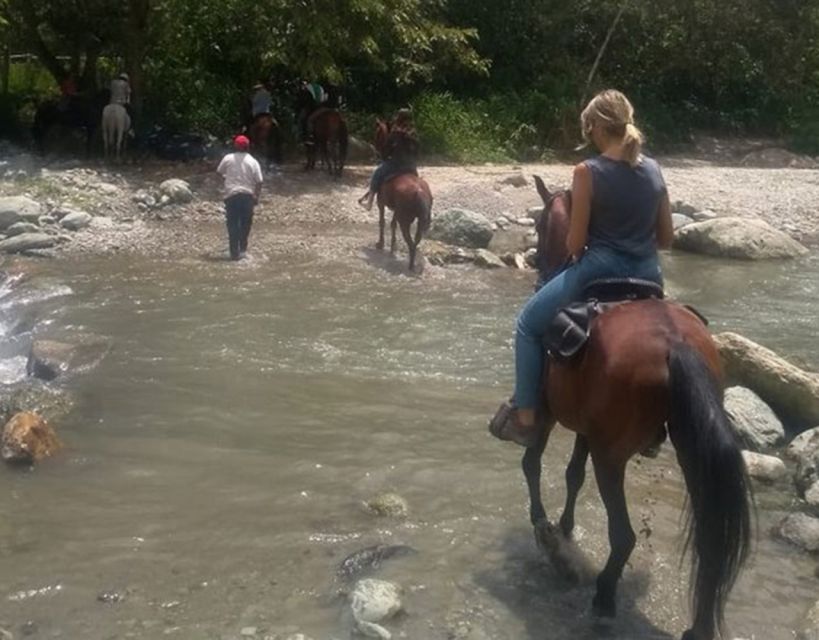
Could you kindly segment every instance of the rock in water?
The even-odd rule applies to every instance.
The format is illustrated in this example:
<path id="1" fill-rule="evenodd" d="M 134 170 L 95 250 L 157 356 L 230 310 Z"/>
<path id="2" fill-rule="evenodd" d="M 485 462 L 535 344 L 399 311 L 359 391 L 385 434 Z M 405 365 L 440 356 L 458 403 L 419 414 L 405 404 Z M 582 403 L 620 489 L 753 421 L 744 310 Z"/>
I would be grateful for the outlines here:
<path id="1" fill-rule="evenodd" d="M 365 507 L 374 515 L 385 517 L 407 517 L 409 510 L 408 504 L 404 498 L 397 494 L 388 492 L 378 495 L 365 503 Z"/>
<path id="2" fill-rule="evenodd" d="M 193 194 L 191 191 L 190 186 L 186 181 L 179 179 L 169 179 L 160 184 L 159 189 L 160 193 L 168 198 L 170 203 L 181 204 L 190 202 L 193 198 Z"/>
<path id="3" fill-rule="evenodd" d="M 471 248 L 486 248 L 492 240 L 493 233 L 491 222 L 482 214 L 462 209 L 451 209 L 435 216 L 432 222 L 428 237 L 448 244 Z"/>
<path id="4" fill-rule="evenodd" d="M 773 482 L 788 476 L 787 468 L 782 460 L 774 456 L 764 455 L 748 451 L 743 451 L 742 455 L 745 462 L 748 473 L 751 477 L 764 482 Z"/>
<path id="5" fill-rule="evenodd" d="M 344 559 L 339 566 L 337 573 L 338 577 L 346 581 L 357 577 L 366 572 L 377 570 L 385 560 L 396 557 L 404 557 L 418 553 L 414 548 L 406 545 L 383 545 L 379 544 L 362 549 L 351 554 Z"/>
<path id="6" fill-rule="evenodd" d="M 22 412 L 35 412 L 50 422 L 57 422 L 70 412 L 74 403 L 72 396 L 66 390 L 46 385 L 39 381 L 30 380 L 20 384 L 0 387 L 0 424 L 7 422 L 16 414 Z"/>
<path id="7" fill-rule="evenodd" d="M 786 361 L 770 350 L 735 333 L 725 332 L 715 336 L 728 378 L 735 384 L 739 384 L 752 390 L 770 406 L 789 428 L 799 431 L 819 425 L 819 375 L 804 371 Z"/>
<path id="8" fill-rule="evenodd" d="M 818 600 L 806 615 L 800 631 L 797 635 L 797 640 L 817 640 L 819 637 L 819 602 Z"/>
<path id="9" fill-rule="evenodd" d="M 781 522 L 776 532 L 780 538 L 811 552 L 819 551 L 819 519 L 807 515 L 802 513 L 792 513 Z"/>
<path id="10" fill-rule="evenodd" d="M 46 381 L 52 380 L 60 375 L 77 370 L 89 370 L 99 363 L 109 350 L 109 344 L 103 339 L 92 336 L 78 336 L 74 343 L 69 343 L 44 339 L 37 339 L 33 341 L 27 363 L 27 374 Z"/>
<path id="11" fill-rule="evenodd" d="M 55 245 L 57 241 L 56 237 L 52 235 L 44 233 L 22 233 L 22 234 L 0 241 L 0 252 L 7 253 L 18 253 L 31 250 L 49 248 Z"/>
<path id="12" fill-rule="evenodd" d="M 52 455 L 59 450 L 61 446 L 53 430 L 43 418 L 37 414 L 32 412 L 17 413 L 5 426 L 2 435 L 0 454 L 5 462 L 20 463 L 32 463 Z"/>
<path id="13" fill-rule="evenodd" d="M 785 438 L 784 427 L 767 404 L 752 391 L 743 387 L 735 386 L 725 390 L 725 407 L 735 431 L 745 447 L 753 451 L 758 451 L 774 447 L 783 442 Z"/>
<path id="14" fill-rule="evenodd" d="M 390 582 L 372 579 L 364 579 L 357 583 L 350 597 L 352 614 L 357 627 L 364 635 L 385 640 L 390 640 L 393 635 L 379 623 L 391 618 L 402 608 L 400 587 Z"/>
<path id="15" fill-rule="evenodd" d="M 819 481 L 819 428 L 815 428 L 799 436 L 790 446 L 788 452 L 797 462 L 795 481 L 800 494 L 807 499 L 810 491 L 809 502 L 814 503 L 816 499 L 815 494 L 815 486 Z"/>
<path id="16" fill-rule="evenodd" d="M 422 252 L 427 261 L 432 265 L 441 266 L 452 264 L 461 264 L 470 262 L 474 262 L 475 258 L 474 250 L 454 246 L 434 240 L 424 239 L 422 247 Z"/>
<path id="17" fill-rule="evenodd" d="M 37 202 L 29 198 L 21 196 L 13 196 L 11 197 L 0 197 L 0 230 L 4 229 L 20 221 L 36 222 L 43 212 L 41 205 Z"/>
<path id="18" fill-rule="evenodd" d="M 774 228 L 763 220 L 734 217 L 722 217 L 682 226 L 675 234 L 674 247 L 682 250 L 720 257 L 752 260 L 786 258 L 793 258 L 805 255 L 809 250 L 785 233 Z"/>
<path id="19" fill-rule="evenodd" d="M 490 269 L 501 268 L 505 267 L 506 265 L 497 255 L 485 249 L 476 249 L 475 264 L 482 267 Z"/>
<path id="20" fill-rule="evenodd" d="M 676 232 L 676 230 L 694 222 L 694 219 L 686 215 L 678 213 L 672 213 L 672 220 L 673 228 Z"/>
<path id="21" fill-rule="evenodd" d="M 20 221 L 10 226 L 5 232 L 8 237 L 12 237 L 26 233 L 36 233 L 40 231 L 40 225 L 29 222 Z"/>

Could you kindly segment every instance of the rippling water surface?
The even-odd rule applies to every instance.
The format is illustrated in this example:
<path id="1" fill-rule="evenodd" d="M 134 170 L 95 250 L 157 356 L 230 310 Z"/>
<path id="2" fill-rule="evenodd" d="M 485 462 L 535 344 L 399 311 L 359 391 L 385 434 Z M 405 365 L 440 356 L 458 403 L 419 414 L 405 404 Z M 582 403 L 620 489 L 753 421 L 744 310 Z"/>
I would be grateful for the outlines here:
<path id="1" fill-rule="evenodd" d="M 0 296 L 0 322 L 17 336 L 3 344 L 1 378 L 9 380 L 21 374 L 29 333 L 95 333 L 111 338 L 114 347 L 99 367 L 66 383 L 78 395 L 78 408 L 58 427 L 67 452 L 31 472 L 0 468 L 0 627 L 36 638 L 236 638 L 253 626 L 259 638 L 301 631 L 318 640 L 351 636 L 335 567 L 350 552 L 379 542 L 412 545 L 419 553 L 387 561 L 375 574 L 403 585 L 406 613 L 387 625 L 402 638 L 508 639 L 677 638 L 687 622 L 686 575 L 678 560 L 682 484 L 670 448 L 657 460 L 634 461 L 627 477 L 631 515 L 640 540 L 623 578 L 618 622 L 601 628 L 588 614 L 593 585 L 567 586 L 541 558 L 532 541 L 517 447 L 496 442 L 485 433 L 485 420 L 511 388 L 511 330 L 514 313 L 531 286 L 529 274 L 428 269 L 423 278 L 407 278 L 364 252 L 355 257 L 278 261 L 274 255 L 237 265 L 195 259 L 157 262 L 127 258 L 38 265 L 37 287 L 25 282 Z M 772 265 L 721 262 L 676 255 L 665 260 L 670 289 L 708 314 L 717 330 L 734 329 L 812 367 L 819 367 L 815 324 L 818 260 Z M 786 640 L 816 596 L 817 584 L 810 559 L 769 538 L 768 532 L 792 500 L 784 489 L 759 489 L 759 537 L 753 563 L 738 585 L 727 616 L 736 637 Z M 605 515 L 591 478 L 582 495 L 578 516 L 580 546 L 597 567 L 606 558 Z M 547 509 L 556 517 L 563 502 L 563 473 L 572 438 L 560 431 L 546 451 L 544 481 Z M 410 502 L 410 517 L 399 521 L 377 519 L 363 511 L 362 501 L 384 490 L 396 490 Z M 37 319 L 27 320 L 19 305 L 22 295 L 41 305 Z M 105 593 L 122 596 L 120 602 L 101 602 Z"/>

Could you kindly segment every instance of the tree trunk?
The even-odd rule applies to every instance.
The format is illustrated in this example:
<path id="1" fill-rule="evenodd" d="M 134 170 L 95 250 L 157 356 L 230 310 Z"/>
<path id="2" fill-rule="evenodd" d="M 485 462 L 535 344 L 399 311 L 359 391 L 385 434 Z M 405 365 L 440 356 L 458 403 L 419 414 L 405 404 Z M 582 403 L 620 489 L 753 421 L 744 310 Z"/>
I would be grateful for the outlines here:
<path id="1" fill-rule="evenodd" d="M 581 109 L 585 106 L 585 102 L 598 68 L 606 49 L 617 26 L 622 17 L 630 0 L 623 0 L 623 1 L 607 33 L 588 76 L 584 90 L 581 99 Z"/>
<path id="2" fill-rule="evenodd" d="M 128 0 L 128 10 L 124 57 L 125 57 L 125 67 L 129 75 L 132 92 L 132 103 L 134 111 L 137 117 L 141 115 L 144 102 L 144 81 L 143 64 L 147 53 L 149 16 L 151 8 L 150 0 Z"/>
<path id="3" fill-rule="evenodd" d="M 102 47 L 100 41 L 95 41 L 88 44 L 86 48 L 85 56 L 82 73 L 79 79 L 79 89 L 90 94 L 94 94 L 98 88 L 97 83 L 97 67 Z"/>
<path id="4" fill-rule="evenodd" d="M 10 68 L 10 46 L 4 46 L 2 54 L 2 62 L 0 62 L 0 75 L 2 75 L 2 93 L 4 96 L 9 94 Z"/>

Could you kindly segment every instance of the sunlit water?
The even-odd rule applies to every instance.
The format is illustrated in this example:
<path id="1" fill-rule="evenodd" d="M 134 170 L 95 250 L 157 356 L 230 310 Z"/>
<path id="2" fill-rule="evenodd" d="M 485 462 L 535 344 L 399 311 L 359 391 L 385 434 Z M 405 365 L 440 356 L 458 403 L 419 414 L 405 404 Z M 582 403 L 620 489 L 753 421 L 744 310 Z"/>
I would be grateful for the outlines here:
<path id="1" fill-rule="evenodd" d="M 31 330 L 69 337 L 76 331 L 110 337 L 114 347 L 99 367 L 66 383 L 78 396 L 78 408 L 58 426 L 67 452 L 33 470 L 0 469 L 0 626 L 16 637 L 88 639 L 141 638 L 233 639 L 253 626 L 259 639 L 300 631 L 318 640 L 349 638 L 352 630 L 335 568 L 348 553 L 379 542 L 409 544 L 419 553 L 386 561 L 373 575 L 402 584 L 406 612 L 386 625 L 399 637 L 419 639 L 677 638 L 688 622 L 685 569 L 679 566 L 681 482 L 670 448 L 657 460 L 634 461 L 628 476 L 631 517 L 640 539 L 623 578 L 618 621 L 601 627 L 589 614 L 593 584 L 566 585 L 536 550 L 528 524 L 518 447 L 493 441 L 485 432 L 486 419 L 511 389 L 511 322 L 530 285 L 530 274 L 428 269 L 422 279 L 396 275 L 365 251 L 354 257 L 278 261 L 273 254 L 239 265 L 193 259 L 157 262 L 130 258 L 37 264 L 38 278 L 0 292 L 0 324 L 15 335 L 3 345 L 1 375 L 7 381 L 21 374 Z M 709 315 L 716 330 L 733 329 L 814 367 L 819 365 L 815 328 L 818 264 L 816 258 L 778 265 L 719 262 L 678 255 L 665 260 L 670 289 Z M 733 635 L 761 640 L 785 640 L 818 596 L 813 560 L 768 536 L 792 500 L 787 486 L 758 489 L 759 537 L 753 561 L 736 590 L 727 614 Z M 579 545 L 597 567 L 606 556 L 605 515 L 590 477 L 578 507 Z M 558 515 L 564 495 L 563 472 L 572 438 L 561 430 L 553 438 L 545 458 L 545 500 L 551 515 Z M 406 497 L 411 511 L 407 520 L 378 519 L 361 508 L 362 501 L 388 489 Z M 99 600 L 105 593 L 122 596 L 118 603 Z"/>

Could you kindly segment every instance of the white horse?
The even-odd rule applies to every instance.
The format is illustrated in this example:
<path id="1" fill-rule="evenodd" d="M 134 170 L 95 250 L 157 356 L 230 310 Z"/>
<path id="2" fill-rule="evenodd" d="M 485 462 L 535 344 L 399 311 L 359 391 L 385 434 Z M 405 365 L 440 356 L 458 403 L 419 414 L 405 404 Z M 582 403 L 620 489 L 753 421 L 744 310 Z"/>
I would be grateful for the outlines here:
<path id="1" fill-rule="evenodd" d="M 121 159 L 121 153 L 123 150 L 126 135 L 130 128 L 131 124 L 130 118 L 123 104 L 111 103 L 104 108 L 102 116 L 102 128 L 105 159 L 108 160 L 110 149 L 113 147 L 115 154 L 115 158 L 118 163 Z"/>

